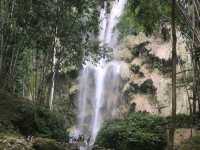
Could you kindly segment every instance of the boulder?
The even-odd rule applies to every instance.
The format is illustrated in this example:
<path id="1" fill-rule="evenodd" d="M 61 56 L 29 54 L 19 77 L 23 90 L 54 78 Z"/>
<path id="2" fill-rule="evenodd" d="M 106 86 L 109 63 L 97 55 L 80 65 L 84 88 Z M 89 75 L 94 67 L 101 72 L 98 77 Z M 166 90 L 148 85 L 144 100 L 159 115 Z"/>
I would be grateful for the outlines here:
<path id="1" fill-rule="evenodd" d="M 129 67 L 127 63 L 121 63 L 120 66 L 120 76 L 123 81 L 125 81 L 129 79 L 131 74 L 130 71 Z"/>

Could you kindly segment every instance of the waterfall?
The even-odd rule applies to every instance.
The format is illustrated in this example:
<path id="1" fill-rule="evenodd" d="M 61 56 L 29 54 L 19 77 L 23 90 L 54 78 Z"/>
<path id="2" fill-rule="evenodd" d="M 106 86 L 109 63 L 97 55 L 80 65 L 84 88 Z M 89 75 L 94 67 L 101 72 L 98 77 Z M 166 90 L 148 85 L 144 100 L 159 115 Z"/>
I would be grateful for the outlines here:
<path id="1" fill-rule="evenodd" d="M 109 13 L 108 14 L 106 10 L 107 4 L 107 3 L 105 0 L 104 8 L 101 9 L 100 16 L 100 28 L 99 39 L 101 43 L 101 45 L 105 45 L 105 44 L 110 47 L 115 48 L 117 39 L 117 33 L 115 32 L 115 28 L 118 22 L 119 22 L 119 18 L 122 14 L 126 3 L 127 3 L 127 0 L 115 0 L 112 6 L 111 12 Z"/>
<path id="2" fill-rule="evenodd" d="M 114 60 L 110 62 L 106 62 L 106 58 L 103 58 L 95 65 L 90 62 L 87 62 L 80 74 L 79 81 L 79 95 L 78 102 L 79 100 L 78 113 L 78 120 L 77 129 L 75 135 L 84 135 L 90 138 L 90 145 L 94 144 L 95 140 L 103 122 L 108 119 L 111 119 L 116 116 L 116 110 L 119 105 L 120 101 L 120 94 L 119 90 L 120 86 L 120 62 Z M 105 0 L 104 5 L 100 12 L 100 29 L 99 36 L 100 46 L 105 46 L 111 48 L 116 48 L 117 34 L 115 30 L 116 25 L 119 21 L 119 18 L 122 14 L 127 0 L 116 0 L 112 3 L 112 7 L 110 13 L 107 12 L 107 4 Z"/>

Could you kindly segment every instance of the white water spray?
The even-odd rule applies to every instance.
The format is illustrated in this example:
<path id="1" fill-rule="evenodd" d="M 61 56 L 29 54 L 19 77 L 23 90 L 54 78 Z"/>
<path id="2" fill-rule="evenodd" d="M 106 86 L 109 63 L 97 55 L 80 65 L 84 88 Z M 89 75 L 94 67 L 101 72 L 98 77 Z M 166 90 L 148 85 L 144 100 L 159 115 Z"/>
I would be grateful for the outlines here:
<path id="1" fill-rule="evenodd" d="M 107 119 L 113 118 L 116 114 L 116 109 L 120 102 L 120 94 L 119 90 L 120 86 L 120 62 L 114 61 L 107 63 L 105 59 L 102 58 L 96 66 L 87 61 L 87 63 L 81 73 L 80 78 L 79 84 L 80 88 L 79 97 L 78 128 L 78 134 L 83 134 L 86 136 L 90 137 L 90 144 L 94 144 L 95 140 L 103 122 Z M 100 16 L 100 28 L 99 39 L 102 46 L 106 46 L 112 48 L 116 48 L 117 35 L 115 29 L 116 26 L 119 21 L 119 18 L 122 14 L 127 0 L 115 0 L 112 5 L 112 8 L 110 13 L 107 12 L 107 3 L 105 0 L 104 8 L 101 9 Z"/>

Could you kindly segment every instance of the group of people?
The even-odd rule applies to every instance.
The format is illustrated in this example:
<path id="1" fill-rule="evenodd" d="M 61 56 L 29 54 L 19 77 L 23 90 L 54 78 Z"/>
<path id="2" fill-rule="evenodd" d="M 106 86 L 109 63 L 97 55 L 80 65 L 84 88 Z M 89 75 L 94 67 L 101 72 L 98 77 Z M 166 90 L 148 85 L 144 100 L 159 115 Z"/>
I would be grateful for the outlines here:
<path id="1" fill-rule="evenodd" d="M 87 137 L 89 138 L 85 138 L 84 135 L 80 135 L 77 137 L 70 137 L 69 139 L 69 143 L 75 144 L 80 143 L 85 143 L 87 145 L 91 144 L 90 143 L 90 136 Z"/>
<path id="2" fill-rule="evenodd" d="M 32 142 L 33 140 L 33 136 L 31 135 L 27 135 L 26 138 L 27 143 L 28 142 Z"/>

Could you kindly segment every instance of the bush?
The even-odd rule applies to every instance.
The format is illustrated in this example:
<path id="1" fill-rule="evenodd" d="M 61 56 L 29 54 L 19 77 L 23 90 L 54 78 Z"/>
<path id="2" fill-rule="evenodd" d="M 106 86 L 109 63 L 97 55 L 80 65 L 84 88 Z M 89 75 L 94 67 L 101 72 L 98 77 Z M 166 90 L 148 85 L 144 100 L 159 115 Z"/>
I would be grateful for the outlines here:
<path id="1" fill-rule="evenodd" d="M 64 127 L 65 123 L 64 118 L 61 114 L 54 112 L 50 112 L 47 108 L 34 105 L 28 100 L 23 98 L 16 97 L 2 90 L 0 90 L 0 132 L 5 134 L 6 133 L 14 133 L 21 134 L 25 136 L 32 135 L 37 136 L 41 136 L 49 138 L 61 139 L 65 138 L 66 140 L 67 133 L 65 133 L 65 129 Z"/>
<path id="2" fill-rule="evenodd" d="M 137 93 L 141 90 L 140 89 L 139 85 L 133 82 L 132 83 L 131 81 L 130 86 L 128 90 L 128 91 L 133 93 Z"/>
<path id="3" fill-rule="evenodd" d="M 140 85 L 140 89 L 141 93 L 150 94 L 155 94 L 156 93 L 156 89 L 154 85 L 152 80 L 150 79 L 149 79 L 145 81 Z"/>
<path id="4" fill-rule="evenodd" d="M 131 71 L 136 74 L 139 73 L 140 69 L 140 66 L 138 65 L 133 64 L 131 67 Z"/>
<path id="5" fill-rule="evenodd" d="M 36 107 L 31 105 L 28 105 L 24 106 L 20 106 L 18 109 L 18 119 L 14 121 L 13 122 L 13 123 L 18 130 L 24 135 L 38 135 L 44 137 L 59 139 L 64 139 L 65 137 L 64 121 L 61 116 L 58 115 L 51 112 L 47 109 L 43 107 Z"/>
<path id="6" fill-rule="evenodd" d="M 191 116 L 184 114 L 177 114 L 176 117 L 176 128 L 190 128 L 193 122 L 193 120 Z M 168 124 L 171 124 L 172 120 L 171 116 L 167 117 L 166 118 L 168 122 Z"/>
<path id="7" fill-rule="evenodd" d="M 127 119 L 121 120 L 116 120 L 109 122 L 105 123 L 98 136 L 95 145 L 102 147 L 118 150 L 132 150 L 134 147 L 134 150 L 162 150 L 165 148 L 166 144 L 166 129 L 163 127 L 166 123 L 164 119 L 160 117 L 156 116 L 152 116 L 147 114 L 141 113 L 131 113 L 128 117 Z"/>

